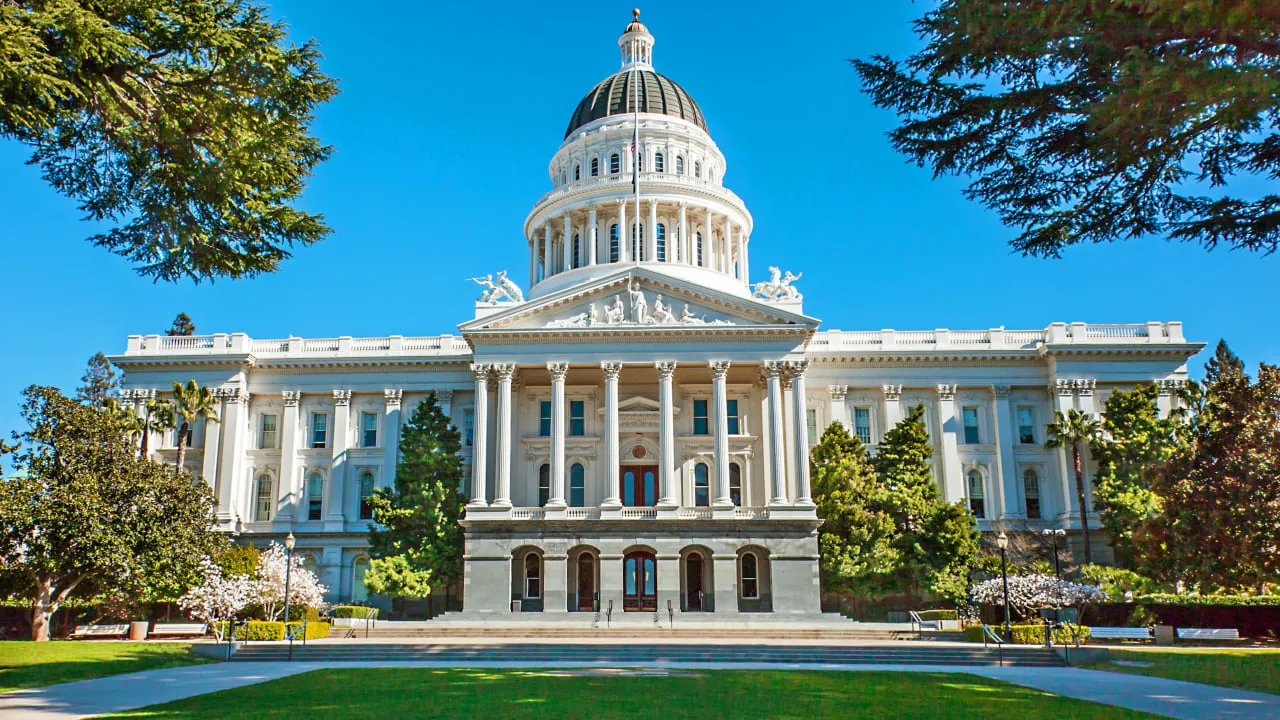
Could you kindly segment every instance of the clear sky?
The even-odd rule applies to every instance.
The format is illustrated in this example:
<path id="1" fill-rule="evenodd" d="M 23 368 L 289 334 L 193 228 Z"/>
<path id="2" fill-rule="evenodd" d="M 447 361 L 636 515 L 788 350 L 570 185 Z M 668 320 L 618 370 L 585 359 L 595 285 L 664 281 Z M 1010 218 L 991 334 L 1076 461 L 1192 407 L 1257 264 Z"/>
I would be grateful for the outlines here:
<path id="1" fill-rule="evenodd" d="M 179 310 L 191 314 L 200 332 L 245 332 L 254 337 L 443 334 L 470 317 L 478 288 L 466 278 L 506 268 L 519 283 L 528 278 L 522 224 L 533 202 L 551 187 L 547 169 L 576 103 L 595 83 L 619 69 L 616 39 L 630 19 L 631 5 L 603 3 L 385 2 L 365 5 L 324 0 L 275 0 L 272 12 L 290 23 L 295 39 L 316 38 L 326 56 L 324 70 L 341 80 L 342 94 L 319 111 L 316 133 L 336 151 L 313 178 L 301 204 L 326 216 L 335 233 L 320 245 L 302 250 L 275 275 L 235 282 L 159 285 L 134 274 L 127 263 L 83 241 L 93 232 L 72 203 L 47 188 L 22 146 L 0 141 L 0 291 L 8 333 L 0 357 L 0 430 L 18 427 L 19 390 L 33 382 L 74 389 L 89 355 L 124 351 L 127 334 L 161 333 Z M 927 2 L 692 3 L 649 0 L 641 16 L 656 38 L 655 69 L 682 84 L 698 102 L 729 165 L 725 183 L 743 198 L 754 217 L 752 265 L 758 275 L 770 264 L 801 273 L 806 310 L 828 329 L 1041 328 L 1054 321 L 1127 322 L 1182 320 L 1189 338 L 1213 343 L 1222 336 L 1250 363 L 1280 360 L 1280 314 L 1275 313 L 1280 260 L 1150 240 L 1070 249 L 1062 260 L 1029 259 L 1011 253 L 1006 241 L 1015 233 L 960 193 L 966 183 L 905 164 L 883 137 L 895 118 L 871 105 L 845 58 L 881 52 L 902 56 L 917 46 L 908 23 L 930 6 Z M 1191 363 L 1198 376 L 1203 354 Z"/>

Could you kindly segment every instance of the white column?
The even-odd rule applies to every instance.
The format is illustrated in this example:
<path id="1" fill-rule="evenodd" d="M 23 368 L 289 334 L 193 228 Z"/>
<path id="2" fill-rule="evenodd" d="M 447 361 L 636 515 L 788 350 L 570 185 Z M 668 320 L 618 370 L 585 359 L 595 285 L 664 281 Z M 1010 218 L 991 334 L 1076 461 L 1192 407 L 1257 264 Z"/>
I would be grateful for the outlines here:
<path id="1" fill-rule="evenodd" d="M 597 262 L 598 222 L 596 206 L 592 205 L 589 210 L 588 224 L 587 265 L 594 266 Z"/>
<path id="2" fill-rule="evenodd" d="M 548 221 L 544 226 L 543 269 L 543 279 L 545 280 L 549 278 L 554 274 L 552 266 L 552 231 L 550 223 Z"/>
<path id="3" fill-rule="evenodd" d="M 744 285 L 750 285 L 749 244 L 749 236 L 744 236 L 742 242 L 742 278 Z"/>
<path id="4" fill-rule="evenodd" d="M 1157 413 L 1159 418 L 1167 418 L 1174 407 L 1173 394 L 1176 389 L 1176 380 L 1164 379 L 1166 380 L 1158 380 L 1159 394 L 1157 400 Z"/>
<path id="5" fill-rule="evenodd" d="M 731 363 L 727 361 L 712 361 L 710 364 L 713 380 L 714 429 L 714 449 L 716 473 L 715 483 L 716 487 L 715 507 L 733 507 L 729 486 L 728 428 L 727 417 L 727 373 Z"/>
<path id="6" fill-rule="evenodd" d="M 204 430 L 203 453 L 201 475 L 202 479 L 212 489 L 216 490 L 217 475 L 219 452 L 219 446 L 222 422 L 210 422 L 206 420 Z M 218 418 L 223 419 L 222 407 L 218 407 Z"/>
<path id="7" fill-rule="evenodd" d="M 745 262 L 744 241 L 743 234 L 740 230 L 736 236 L 734 245 L 735 251 L 735 256 L 737 259 L 737 271 L 735 277 L 741 280 L 746 279 L 745 266 Z"/>
<path id="8" fill-rule="evenodd" d="M 938 384 L 937 388 L 939 424 L 940 424 L 943 455 L 942 467 L 944 500 L 949 503 L 963 502 L 966 497 L 962 466 L 959 458 L 958 447 L 959 420 L 955 410 L 956 385 Z"/>
<path id="9" fill-rule="evenodd" d="M 562 270 L 567 271 L 573 268 L 572 227 L 572 221 L 570 213 L 566 212 L 563 218 L 562 253 Z"/>
<path id="10" fill-rule="evenodd" d="M 1074 487 L 1074 469 L 1070 461 L 1070 450 L 1066 448 L 1060 448 L 1056 451 L 1058 470 L 1061 487 L 1061 507 L 1060 514 L 1065 517 L 1078 517 L 1078 509 Z M 1055 393 L 1055 410 L 1065 418 L 1074 406 L 1074 389 L 1070 380 L 1058 379 L 1050 390 Z"/>
<path id="11" fill-rule="evenodd" d="M 297 494 L 299 475 L 297 464 L 299 405 L 301 398 L 301 391 L 282 391 L 284 410 L 280 426 L 281 448 L 281 462 L 276 519 L 291 522 L 297 518 L 298 498 Z M 206 444 L 206 460 L 211 452 Z"/>
<path id="12" fill-rule="evenodd" d="M 531 288 L 537 283 L 537 242 L 536 233 L 530 239 L 529 243 L 530 247 L 529 254 L 529 282 L 528 287 Z"/>
<path id="13" fill-rule="evenodd" d="M 1017 502 L 1020 495 L 1017 488 L 1018 478 L 1013 452 L 1015 440 L 1014 432 L 1013 411 L 1010 398 L 1010 387 L 1002 385 L 991 386 L 992 391 L 996 433 L 995 442 L 998 450 L 996 475 L 1000 481 L 995 483 L 999 491 L 999 508 L 997 517 L 1020 519 L 1024 517 L 1024 508 L 1019 506 Z"/>
<path id="14" fill-rule="evenodd" d="M 249 399 L 247 393 L 235 387 L 219 389 L 225 402 L 220 420 L 222 426 L 221 453 L 216 489 L 217 499 L 216 513 L 219 524 L 234 527 L 236 516 L 235 498 L 236 492 L 247 479 L 241 476 L 243 466 L 245 416 Z M 159 443 L 153 442 L 151 447 L 156 448 Z"/>
<path id="15" fill-rule="evenodd" d="M 703 267 L 713 267 L 712 259 L 713 255 L 712 221 L 713 213 L 708 209 L 705 214 L 704 220 L 703 237 L 703 261 L 699 264 Z"/>
<path id="16" fill-rule="evenodd" d="M 657 222 L 657 200 L 649 200 L 649 218 L 645 241 L 647 244 L 647 251 L 646 256 L 650 262 L 655 262 L 658 260 L 656 234 Z"/>
<path id="17" fill-rule="evenodd" d="M 469 505 L 473 507 L 487 507 L 486 495 L 487 473 L 486 469 L 488 426 L 487 418 L 488 404 L 488 382 L 489 366 L 482 364 L 472 364 L 471 369 L 475 383 L 475 396 L 473 416 L 472 467 L 472 498 Z"/>
<path id="18" fill-rule="evenodd" d="M 334 420 L 332 430 L 332 455 L 329 488 L 329 500 L 324 527 L 326 532 L 343 530 L 345 521 L 345 501 L 347 452 L 349 444 L 351 390 L 333 390 Z"/>
<path id="19" fill-rule="evenodd" d="M 722 271 L 726 274 L 733 275 L 733 267 L 732 250 L 734 243 L 733 233 L 734 227 L 730 218 L 726 216 L 724 224 L 724 235 L 722 261 Z"/>
<path id="20" fill-rule="evenodd" d="M 400 436 L 400 423 L 403 389 L 384 389 L 384 426 L 383 430 L 384 460 L 383 471 L 381 482 L 381 487 L 393 487 L 398 463 L 398 444 Z"/>
<path id="21" fill-rule="evenodd" d="M 687 218 L 687 210 L 686 203 L 682 202 L 679 205 L 678 227 L 679 241 L 681 247 L 680 260 L 685 264 L 691 264 L 691 257 L 689 249 L 691 245 L 689 237 Z"/>
<path id="22" fill-rule="evenodd" d="M 674 507 L 678 504 L 673 491 L 675 482 L 674 418 L 673 397 L 673 377 L 676 366 L 675 362 L 660 362 L 656 363 L 659 379 L 659 401 L 660 405 L 659 426 L 659 452 L 660 466 L 659 470 L 660 488 L 659 506 Z"/>
<path id="23" fill-rule="evenodd" d="M 886 432 L 895 426 L 902 420 L 903 416 L 901 409 L 901 385 L 883 385 L 882 390 L 884 397 L 883 401 L 884 405 L 885 427 Z"/>
<path id="24" fill-rule="evenodd" d="M 850 418 L 846 401 L 848 385 L 829 385 L 828 390 L 830 395 L 831 419 L 838 422 L 851 434 L 855 435 L 856 431 Z M 819 428 L 820 435 L 824 428 Z"/>
<path id="25" fill-rule="evenodd" d="M 565 438 L 566 434 L 565 401 L 565 380 L 569 365 L 562 363 L 548 363 L 547 367 L 552 383 L 552 435 L 551 458 L 551 483 L 550 496 L 546 506 L 553 508 L 562 508 L 566 506 L 565 497 Z"/>
<path id="26" fill-rule="evenodd" d="M 618 410 L 619 380 L 622 367 L 621 363 L 603 362 L 601 366 L 605 377 L 605 405 L 606 415 L 604 445 L 604 476 L 607 484 L 602 507 L 616 508 L 621 506 L 619 472 L 620 466 L 619 417 Z"/>
<path id="27" fill-rule="evenodd" d="M 512 381 L 517 367 L 513 364 L 500 364 L 492 366 L 498 378 L 496 450 L 495 461 L 496 476 L 495 499 L 492 506 L 499 507 L 510 507 L 510 482 L 512 466 L 511 450 L 512 446 Z"/>
<path id="28" fill-rule="evenodd" d="M 792 379 L 794 418 L 794 438 L 797 479 L 797 496 L 794 504 L 809 506 L 814 504 L 811 497 L 808 442 L 807 431 L 807 405 L 805 380 L 804 376 L 808 366 L 808 361 L 793 361 L 788 364 L 788 369 Z"/>
<path id="29" fill-rule="evenodd" d="M 625 199 L 618 201 L 619 205 L 618 216 L 618 235 L 619 261 L 624 263 L 631 262 L 629 235 L 627 224 L 626 208 L 627 204 Z"/>
<path id="30" fill-rule="evenodd" d="M 786 366 L 780 361 L 766 361 L 765 372 L 767 377 L 770 431 L 768 441 L 771 447 L 770 457 L 771 461 L 770 474 L 773 486 L 770 505 L 784 505 L 788 502 L 786 472 L 784 406 L 782 388 L 782 377 Z"/>

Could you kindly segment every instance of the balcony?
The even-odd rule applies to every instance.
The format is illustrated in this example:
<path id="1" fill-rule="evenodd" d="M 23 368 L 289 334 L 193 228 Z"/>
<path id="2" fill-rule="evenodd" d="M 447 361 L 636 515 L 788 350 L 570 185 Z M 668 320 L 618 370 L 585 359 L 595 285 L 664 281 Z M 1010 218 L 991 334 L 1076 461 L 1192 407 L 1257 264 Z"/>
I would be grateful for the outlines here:
<path id="1" fill-rule="evenodd" d="M 665 520 L 694 521 L 810 519 L 814 517 L 813 507 L 745 507 L 723 508 L 695 507 L 661 508 L 654 507 L 588 508 L 554 508 L 532 507 L 500 508 L 488 507 L 467 509 L 466 519 L 472 521 L 513 521 L 517 522 L 534 521 L 648 521 Z"/>

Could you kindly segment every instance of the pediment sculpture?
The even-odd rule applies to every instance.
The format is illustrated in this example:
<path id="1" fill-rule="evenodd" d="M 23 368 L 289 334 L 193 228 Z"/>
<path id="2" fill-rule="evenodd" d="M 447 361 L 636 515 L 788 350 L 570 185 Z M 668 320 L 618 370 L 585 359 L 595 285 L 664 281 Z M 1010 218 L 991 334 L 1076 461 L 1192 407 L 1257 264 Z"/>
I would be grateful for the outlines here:
<path id="1" fill-rule="evenodd" d="M 648 293 L 633 279 L 625 291 L 626 299 L 620 294 L 615 295 L 609 300 L 591 302 L 587 309 L 567 317 L 550 321 L 545 327 L 564 328 L 670 326 L 729 325 L 729 321 L 722 319 L 712 319 L 696 312 L 690 304 L 685 301 L 677 315 L 675 302 L 666 300 L 661 293 Z M 652 294 L 652 303 L 648 300 Z"/>

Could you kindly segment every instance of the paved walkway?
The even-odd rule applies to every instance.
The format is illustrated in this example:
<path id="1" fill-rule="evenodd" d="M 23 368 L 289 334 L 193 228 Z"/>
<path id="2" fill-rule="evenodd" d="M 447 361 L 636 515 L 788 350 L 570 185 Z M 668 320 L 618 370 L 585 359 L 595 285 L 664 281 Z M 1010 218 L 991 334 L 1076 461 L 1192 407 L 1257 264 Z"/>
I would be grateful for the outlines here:
<path id="1" fill-rule="evenodd" d="M 1142 676 L 1071 668 L 1019 668 L 912 665 L 834 665 L 774 663 L 637 663 L 628 667 L 700 669 L 818 670 L 965 673 L 996 679 L 1057 694 L 1187 720 L 1226 718 L 1280 719 L 1280 696 Z M 416 661 L 412 662 L 256 663 L 224 663 L 156 670 L 0 694 L 0 717 L 4 720 L 70 720 L 132 709 L 201 694 L 259 683 L 317 669 L 391 667 L 427 668 L 452 667 L 510 668 L 535 666 L 517 662 L 483 662 L 471 663 Z M 536 667 L 583 667 L 582 663 L 557 664 L 540 663 Z M 618 663 L 602 663 L 607 667 L 616 667 Z"/>

